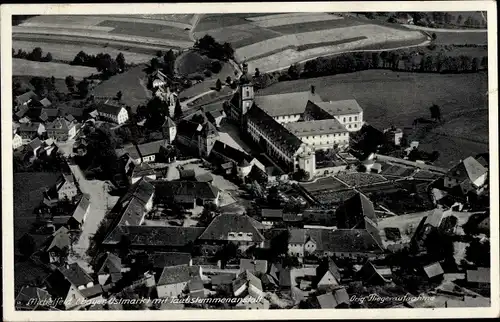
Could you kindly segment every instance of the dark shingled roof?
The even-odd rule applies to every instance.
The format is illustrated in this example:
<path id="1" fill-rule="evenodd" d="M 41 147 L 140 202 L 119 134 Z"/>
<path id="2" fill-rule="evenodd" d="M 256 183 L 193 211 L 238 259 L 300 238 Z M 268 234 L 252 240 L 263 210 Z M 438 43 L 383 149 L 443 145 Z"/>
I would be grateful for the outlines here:
<path id="1" fill-rule="evenodd" d="M 227 285 L 232 284 L 232 281 L 235 279 L 236 275 L 235 273 L 222 273 L 215 275 L 211 276 L 211 284 L 214 285 L 222 285 L 226 284 Z"/>
<path id="2" fill-rule="evenodd" d="M 344 252 L 359 252 L 380 253 L 384 252 L 381 246 L 377 241 L 377 239 L 364 229 L 340 229 L 336 230 L 324 229 L 306 229 L 306 235 L 317 244 L 317 251 Z"/>
<path id="3" fill-rule="evenodd" d="M 119 244 L 122 235 L 128 235 L 132 246 L 168 246 L 175 247 L 184 246 L 189 243 L 195 241 L 206 228 L 200 227 L 186 227 L 164 226 L 117 226 L 106 238 L 103 244 L 113 245 Z"/>
<path id="4" fill-rule="evenodd" d="M 269 218 L 278 219 L 282 219 L 283 217 L 283 209 L 274 209 L 264 208 L 262 209 L 261 210 L 261 214 L 262 218 L 266 219 Z"/>
<path id="5" fill-rule="evenodd" d="M 145 143 L 138 145 L 137 144 L 137 149 L 142 157 L 145 157 L 150 155 L 157 154 L 160 152 L 161 148 L 162 147 L 166 146 L 166 141 L 164 140 L 160 140 L 156 141 Z"/>
<path id="6" fill-rule="evenodd" d="M 157 196 L 182 196 L 195 198 L 211 199 L 217 197 L 219 190 L 214 186 L 207 182 L 188 181 L 185 180 L 181 181 L 151 181 L 155 188 Z"/>
<path id="7" fill-rule="evenodd" d="M 74 264 L 69 264 L 68 268 L 64 267 L 61 267 L 58 269 L 63 275 L 71 284 L 76 286 L 85 285 L 91 282 L 93 282 L 93 279 L 76 263 L 72 263 Z"/>
<path id="8" fill-rule="evenodd" d="M 272 116 L 268 115 L 264 110 L 255 105 L 248 111 L 247 116 L 250 121 L 258 126 L 261 131 L 265 133 L 267 137 L 273 138 L 273 143 L 279 146 L 287 153 L 292 154 L 296 152 L 302 144 L 302 141 L 285 127 L 281 124 L 275 121 Z"/>
<path id="9" fill-rule="evenodd" d="M 171 266 L 184 265 L 189 265 L 192 258 L 191 255 L 192 254 L 180 252 L 158 252 L 151 255 L 151 260 L 155 268 L 163 268 Z"/>
<path id="10" fill-rule="evenodd" d="M 255 99 L 256 104 L 271 116 L 276 117 L 274 116 L 291 115 L 302 114 L 305 110 L 308 101 L 319 102 L 324 100 L 317 94 L 313 94 L 309 91 L 304 91 L 302 92 L 298 92 L 286 93 L 262 96 L 257 96 Z"/>
<path id="11" fill-rule="evenodd" d="M 88 299 L 98 296 L 103 293 L 103 289 L 101 285 L 95 285 L 91 287 L 84 289 L 80 291 L 83 296 Z"/>
<path id="12" fill-rule="evenodd" d="M 121 273 L 122 264 L 121 263 L 121 259 L 116 255 L 112 253 L 107 253 L 102 255 L 100 259 L 98 261 L 97 268 L 98 266 L 97 274 L 114 274 Z"/>
<path id="13" fill-rule="evenodd" d="M 48 245 L 45 251 L 49 251 L 55 249 L 61 250 L 64 248 L 68 248 L 72 244 L 71 243 L 68 230 L 66 227 L 60 227 L 57 231 L 53 233 L 51 237 L 50 236 L 47 243 Z"/>
<path id="14" fill-rule="evenodd" d="M 17 104 L 23 104 L 27 102 L 31 99 L 38 99 L 38 96 L 33 91 L 29 91 L 25 93 L 17 96 L 15 98 Z"/>
<path id="15" fill-rule="evenodd" d="M 46 301 L 51 299 L 51 295 L 45 290 L 37 287 L 27 286 L 23 286 L 20 291 L 16 297 L 16 309 L 21 307 L 29 309 L 33 309 L 37 307 L 39 301 Z M 34 303 L 32 304 L 33 300 L 38 300 Z"/>
<path id="16" fill-rule="evenodd" d="M 471 180 L 473 182 L 481 176 L 487 173 L 487 169 L 473 157 L 468 157 L 450 170 L 447 175 L 452 177 L 456 179 L 461 182 L 467 179 Z"/>
<path id="17" fill-rule="evenodd" d="M 179 265 L 177 266 L 165 267 L 158 281 L 157 286 L 175 284 L 187 282 L 191 279 L 189 266 L 185 265 Z"/>
<path id="18" fill-rule="evenodd" d="M 263 235 L 259 232 L 258 227 L 262 225 L 247 215 L 243 215 L 227 213 L 228 214 L 221 214 L 214 218 L 210 224 L 200 236 L 199 239 L 208 240 L 228 240 L 228 235 L 230 232 L 237 233 L 252 233 L 252 241 L 257 242 L 265 241 Z"/>
<path id="19" fill-rule="evenodd" d="M 81 198 L 76 207 L 72 217 L 80 223 L 84 222 L 83 221 L 83 218 L 85 214 L 88 210 L 90 206 L 90 201 L 89 196 L 84 194 Z"/>
<path id="20" fill-rule="evenodd" d="M 122 108 L 125 108 L 121 105 L 116 104 L 109 102 L 104 102 L 98 106 L 98 110 L 100 113 L 104 113 L 114 115 L 118 115 Z"/>
<path id="21" fill-rule="evenodd" d="M 224 143 L 218 140 L 214 144 L 211 151 L 211 155 L 214 154 L 216 158 L 218 153 L 219 154 L 225 157 L 230 159 L 238 165 L 246 163 L 248 166 L 250 161 L 254 158 L 242 151 Z"/>
<path id="22" fill-rule="evenodd" d="M 373 204 L 363 193 L 358 193 L 353 196 L 345 201 L 336 211 L 336 215 L 338 222 L 338 228 L 365 228 L 365 223 L 364 218 L 366 217 L 373 221 L 377 220 Z"/>

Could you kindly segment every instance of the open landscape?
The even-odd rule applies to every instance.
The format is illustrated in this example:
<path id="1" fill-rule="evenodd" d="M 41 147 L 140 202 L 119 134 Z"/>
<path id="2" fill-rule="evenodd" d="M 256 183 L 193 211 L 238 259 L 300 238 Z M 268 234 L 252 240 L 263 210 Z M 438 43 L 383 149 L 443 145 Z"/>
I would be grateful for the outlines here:
<path id="1" fill-rule="evenodd" d="M 27 60 L 13 58 L 13 69 L 12 74 L 15 76 L 29 76 L 50 77 L 52 76 L 57 79 L 62 79 L 71 74 L 76 80 L 80 80 L 93 74 L 98 74 L 95 68 L 80 66 L 74 66 L 62 63 L 29 61 Z"/>

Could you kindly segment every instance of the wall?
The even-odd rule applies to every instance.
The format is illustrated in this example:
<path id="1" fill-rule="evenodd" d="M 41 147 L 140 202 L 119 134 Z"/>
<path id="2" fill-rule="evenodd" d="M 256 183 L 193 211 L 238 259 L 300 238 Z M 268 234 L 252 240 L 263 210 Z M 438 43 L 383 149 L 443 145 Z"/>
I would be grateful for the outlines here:
<path id="1" fill-rule="evenodd" d="M 295 122 L 298 122 L 301 116 L 301 114 L 294 114 L 292 115 L 277 116 L 272 118 L 277 121 L 279 123 L 283 124 Z"/>
<path id="2" fill-rule="evenodd" d="M 341 124 L 345 126 L 348 131 L 356 131 L 360 130 L 363 124 L 363 113 L 361 112 L 359 113 L 342 115 L 338 116 L 334 116 Z"/>
<path id="3" fill-rule="evenodd" d="M 160 298 L 172 297 L 176 297 L 182 293 L 182 292 L 185 288 L 187 284 L 187 282 L 183 282 L 181 283 L 173 284 L 169 285 L 165 285 L 157 286 L 157 291 L 159 299 Z"/>

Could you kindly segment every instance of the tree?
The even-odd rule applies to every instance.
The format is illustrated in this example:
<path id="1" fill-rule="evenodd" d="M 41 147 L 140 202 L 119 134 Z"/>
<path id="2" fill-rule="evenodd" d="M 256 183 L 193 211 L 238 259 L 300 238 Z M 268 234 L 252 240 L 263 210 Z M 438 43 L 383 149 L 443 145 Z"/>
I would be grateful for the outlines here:
<path id="1" fill-rule="evenodd" d="M 222 63 L 221 65 L 220 61 L 216 60 L 214 61 L 212 61 L 210 69 L 213 73 L 218 73 L 220 72 L 222 68 Z"/>
<path id="2" fill-rule="evenodd" d="M 470 71 L 472 68 L 472 62 L 470 57 L 466 55 L 460 55 L 459 58 L 459 70 L 464 71 Z"/>
<path id="3" fill-rule="evenodd" d="M 37 48 L 34 48 L 30 55 L 30 60 L 37 61 L 41 61 L 42 59 L 43 52 L 41 48 L 39 47 L 35 47 Z"/>
<path id="4" fill-rule="evenodd" d="M 173 76 L 175 72 L 175 61 L 176 59 L 175 54 L 171 48 L 169 51 L 167 51 L 164 57 L 164 70 L 165 74 L 170 75 L 168 76 Z"/>
<path id="5" fill-rule="evenodd" d="M 122 97 L 123 96 L 122 91 L 118 91 L 116 97 L 118 101 L 121 101 Z"/>
<path id="6" fill-rule="evenodd" d="M 125 71 L 125 58 L 123 54 L 123 53 L 120 52 L 117 56 L 116 58 L 116 62 L 118 66 L 119 69 L 123 71 L 124 69 Z"/>
<path id="7" fill-rule="evenodd" d="M 457 18 L 457 24 L 460 25 L 463 21 L 463 16 L 461 15 L 460 14 Z"/>
<path id="8" fill-rule="evenodd" d="M 477 238 L 474 239 L 469 245 L 466 249 L 465 258 L 468 261 L 473 263 L 477 266 L 482 267 L 490 267 L 490 243 L 488 239 L 482 242 Z"/>
<path id="9" fill-rule="evenodd" d="M 160 50 L 159 49 L 156 53 L 156 57 L 160 57 L 159 58 L 163 56 L 163 52 Z"/>
<path id="10" fill-rule="evenodd" d="M 469 16 L 468 16 L 464 24 L 466 25 L 464 26 L 471 27 L 472 27 L 473 23 L 473 21 L 471 17 Z"/>
<path id="11" fill-rule="evenodd" d="M 299 68 L 297 64 L 294 64 L 290 66 L 288 70 L 288 75 L 293 79 L 298 79 L 300 74 Z"/>
<path id="12" fill-rule="evenodd" d="M 380 64 L 381 56 L 380 58 L 380 53 L 376 52 L 372 53 L 372 65 L 374 68 L 378 68 Z"/>
<path id="13" fill-rule="evenodd" d="M 284 230 L 284 231 L 273 238 L 271 239 L 270 243 L 270 247 L 272 254 L 273 257 L 277 257 L 280 255 L 286 255 L 288 252 L 288 243 L 290 236 L 290 234 L 288 230 Z"/>
<path id="14" fill-rule="evenodd" d="M 234 57 L 234 49 L 233 49 L 231 44 L 226 42 L 223 45 L 223 50 L 225 58 L 229 59 L 233 59 Z"/>
<path id="15" fill-rule="evenodd" d="M 474 57 L 471 62 L 471 67 L 473 69 L 471 70 L 475 72 L 479 70 L 479 59 L 476 57 Z"/>
<path id="16" fill-rule="evenodd" d="M 80 93 L 81 97 L 85 97 L 88 95 L 89 91 L 89 82 L 86 80 L 88 79 L 84 79 L 78 83 L 77 86 L 78 92 Z"/>
<path id="17" fill-rule="evenodd" d="M 53 58 L 51 53 L 49 52 L 48 52 L 45 57 L 44 59 L 43 57 L 43 61 L 47 62 L 51 62 Z"/>
<path id="18" fill-rule="evenodd" d="M 483 56 L 481 62 L 481 68 L 486 69 L 488 68 L 488 58 L 487 56 Z"/>
<path id="19" fill-rule="evenodd" d="M 232 81 L 231 77 L 229 76 L 227 76 L 226 80 L 226 84 L 230 85 Z"/>
<path id="20" fill-rule="evenodd" d="M 254 76 L 257 77 L 261 76 L 260 75 L 260 70 L 257 68 L 255 68 L 255 72 Z"/>
<path id="21" fill-rule="evenodd" d="M 176 99 L 176 101 L 174 111 L 174 118 L 176 119 L 180 119 L 182 117 L 183 113 L 181 104 L 179 100 L 180 99 Z"/>
<path id="22" fill-rule="evenodd" d="M 387 51 L 384 51 L 380 53 L 380 57 L 382 60 L 383 66 L 385 69 L 389 55 Z"/>
<path id="23" fill-rule="evenodd" d="M 441 117 L 440 108 L 438 105 L 434 104 L 430 107 L 431 118 L 435 120 L 441 121 Z"/>
<path id="24" fill-rule="evenodd" d="M 426 249 L 427 253 L 432 259 L 436 260 L 440 260 L 452 258 L 454 254 L 454 247 L 453 240 L 447 235 L 442 233 L 437 229 L 432 229 L 428 234 L 425 239 L 424 245 Z"/>
<path id="25" fill-rule="evenodd" d="M 432 33 L 431 38 L 433 39 L 431 40 L 436 40 L 437 38 L 437 37 L 436 33 Z"/>
<path id="26" fill-rule="evenodd" d="M 216 84 L 216 90 L 219 91 L 220 91 L 222 87 L 222 83 L 221 83 L 220 79 L 217 79 Z"/>
<path id="27" fill-rule="evenodd" d="M 216 216 L 216 215 L 220 213 L 218 206 L 213 203 L 209 203 L 205 205 L 203 210 L 200 216 L 199 221 L 200 224 L 205 227 L 209 225 Z"/>
<path id="28" fill-rule="evenodd" d="M 24 234 L 18 241 L 18 246 L 20 253 L 26 257 L 29 257 L 35 252 L 36 248 L 36 244 L 34 239 L 32 235 L 28 234 Z"/>
<path id="29" fill-rule="evenodd" d="M 156 70 L 158 69 L 160 65 L 159 61 L 157 57 L 153 57 L 150 62 L 150 66 L 152 70 Z"/>

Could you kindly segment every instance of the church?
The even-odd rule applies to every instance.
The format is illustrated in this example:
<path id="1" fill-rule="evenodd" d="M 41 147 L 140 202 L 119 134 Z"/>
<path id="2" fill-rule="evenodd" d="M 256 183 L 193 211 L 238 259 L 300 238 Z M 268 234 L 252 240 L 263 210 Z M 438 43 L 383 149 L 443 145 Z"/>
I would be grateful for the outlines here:
<path id="1" fill-rule="evenodd" d="M 311 86 L 310 91 L 286 93 L 273 95 L 256 96 L 253 85 L 244 67 L 244 72 L 240 80 L 239 89 L 229 101 L 225 102 L 224 106 L 228 119 L 238 124 L 241 130 L 267 153 L 269 157 L 286 171 L 293 172 L 303 171 L 306 180 L 310 180 L 319 174 L 316 168 L 316 152 L 320 150 L 326 151 L 333 150 L 340 152 L 349 148 L 349 134 L 359 130 L 363 125 L 363 110 L 355 100 L 326 101 L 317 93 L 315 87 Z"/>

